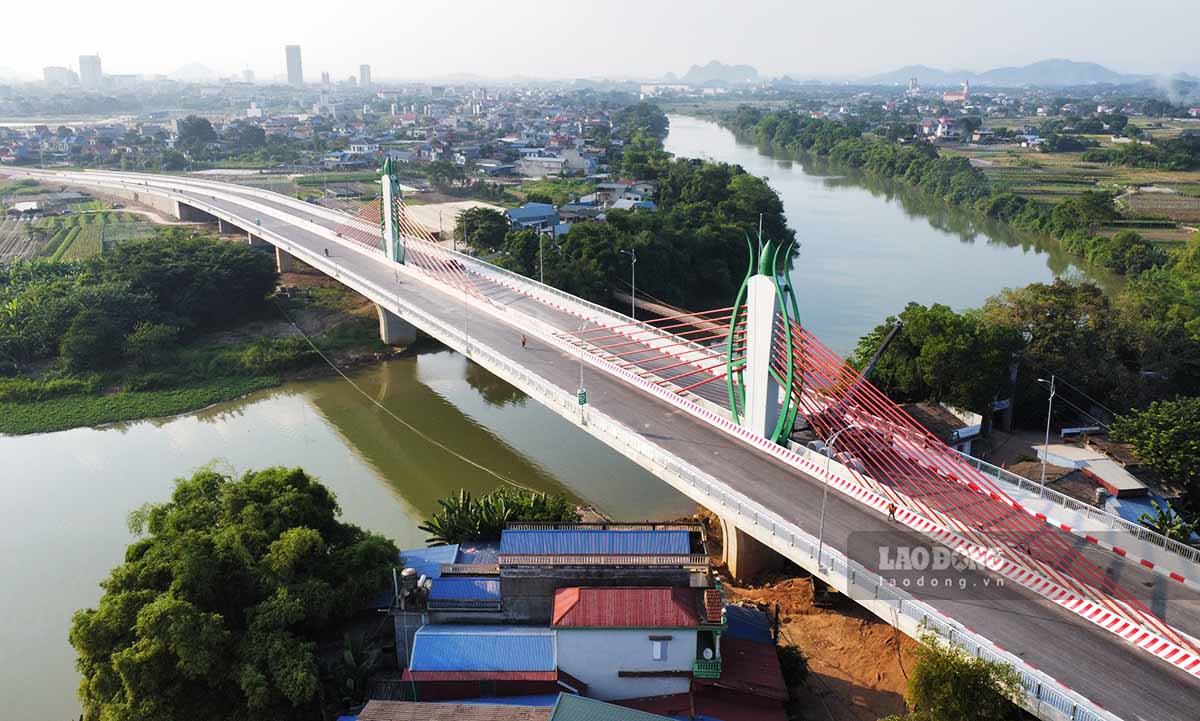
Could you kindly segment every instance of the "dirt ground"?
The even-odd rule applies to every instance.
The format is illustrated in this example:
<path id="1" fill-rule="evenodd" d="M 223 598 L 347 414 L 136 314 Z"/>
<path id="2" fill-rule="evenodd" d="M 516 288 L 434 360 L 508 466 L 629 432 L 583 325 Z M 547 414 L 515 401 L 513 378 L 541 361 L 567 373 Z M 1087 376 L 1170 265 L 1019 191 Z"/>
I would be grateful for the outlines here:
<path id="1" fill-rule="evenodd" d="M 757 605 L 773 614 L 777 604 L 780 616 L 780 645 L 798 646 L 808 659 L 810 672 L 806 684 L 793 690 L 794 701 L 790 708 L 795 718 L 807 721 L 873 721 L 889 715 L 904 713 L 908 675 L 915 662 L 913 653 L 918 644 L 848 599 L 835 593 L 833 607 L 820 608 L 812 606 L 812 582 L 807 573 L 791 564 L 783 570 L 768 572 L 747 581 L 733 582 L 722 563 L 715 565 L 730 601 Z M 710 542 L 709 554 L 720 558 L 720 529 L 707 511 L 698 514 L 695 519 L 705 522 Z"/>

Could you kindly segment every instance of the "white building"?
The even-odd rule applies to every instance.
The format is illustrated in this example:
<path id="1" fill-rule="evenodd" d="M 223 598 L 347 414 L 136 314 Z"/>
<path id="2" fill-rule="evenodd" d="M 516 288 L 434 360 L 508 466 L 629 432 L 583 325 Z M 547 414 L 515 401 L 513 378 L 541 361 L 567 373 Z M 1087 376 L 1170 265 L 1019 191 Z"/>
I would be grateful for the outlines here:
<path id="1" fill-rule="evenodd" d="M 685 693 L 689 690 L 693 673 L 699 676 L 709 670 L 720 668 L 720 636 L 723 630 L 720 591 L 673 587 L 616 588 L 590 587 L 586 588 L 561 588 L 556 591 L 552 624 L 556 637 L 558 668 L 588 685 L 588 696 L 606 700 L 637 698 Z"/>

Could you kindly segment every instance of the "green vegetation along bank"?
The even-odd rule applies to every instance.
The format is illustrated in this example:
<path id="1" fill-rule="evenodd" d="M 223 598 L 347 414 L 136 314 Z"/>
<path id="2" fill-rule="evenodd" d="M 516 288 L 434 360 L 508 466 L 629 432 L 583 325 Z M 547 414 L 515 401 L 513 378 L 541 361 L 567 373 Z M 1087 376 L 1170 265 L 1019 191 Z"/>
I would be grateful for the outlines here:
<path id="1" fill-rule="evenodd" d="M 311 329 L 319 348 L 332 352 L 354 349 L 381 350 L 371 318 L 358 307 L 362 303 L 349 291 L 316 281 L 278 298 L 272 297 L 278 280 L 272 257 L 248 246 L 196 237 L 174 228 L 161 231 L 152 239 L 122 243 L 102 255 L 84 260 L 39 259 L 0 266 L 0 434 L 24 434 L 181 413 L 279 384 L 282 377 L 323 363 L 307 341 L 293 331 L 284 316 L 316 315 L 322 320 Z"/>

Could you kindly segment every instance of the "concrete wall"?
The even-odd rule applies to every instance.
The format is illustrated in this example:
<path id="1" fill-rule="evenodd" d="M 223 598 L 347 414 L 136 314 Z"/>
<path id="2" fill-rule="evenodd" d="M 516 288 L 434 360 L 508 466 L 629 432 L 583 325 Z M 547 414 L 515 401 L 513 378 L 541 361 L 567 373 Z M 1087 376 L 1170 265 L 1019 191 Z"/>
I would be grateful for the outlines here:
<path id="1" fill-rule="evenodd" d="M 696 656 L 696 629 L 632 629 L 626 630 L 604 629 L 556 629 L 558 667 L 587 684 L 589 696 L 609 700 L 686 693 L 690 685 L 690 676 Z M 688 676 L 629 678 L 618 676 L 619 671 L 632 672 L 688 672 Z M 669 636 L 664 660 L 653 660 L 651 636 Z"/>

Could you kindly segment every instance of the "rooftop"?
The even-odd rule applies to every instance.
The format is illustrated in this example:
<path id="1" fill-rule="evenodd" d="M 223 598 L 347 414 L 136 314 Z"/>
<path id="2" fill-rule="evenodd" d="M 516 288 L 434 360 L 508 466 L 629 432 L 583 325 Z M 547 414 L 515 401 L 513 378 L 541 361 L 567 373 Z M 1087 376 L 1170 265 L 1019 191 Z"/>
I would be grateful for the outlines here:
<path id="1" fill-rule="evenodd" d="M 666 717 L 642 711 L 627 708 L 584 697 L 567 694 L 560 694 L 558 702 L 553 709 L 551 717 L 552 721 L 666 721 Z"/>
<path id="2" fill-rule="evenodd" d="M 501 536 L 500 555 L 588 555 L 597 554 L 620 555 L 686 555 L 692 553 L 689 531 L 674 530 L 505 530 Z"/>
<path id="3" fill-rule="evenodd" d="M 547 707 L 520 706 L 500 704 L 433 703 L 371 700 L 358 715 L 359 721 L 549 721 L 553 709 Z"/>
<path id="4" fill-rule="evenodd" d="M 559 588 L 555 593 L 552 625 L 557 628 L 685 628 L 698 626 L 702 621 L 699 615 L 700 597 L 696 588 L 580 588 Z"/>
<path id="5" fill-rule="evenodd" d="M 552 672 L 556 670 L 557 662 L 553 629 L 548 628 L 509 626 L 426 625 L 415 633 L 410 669 L 415 672 L 425 671 L 476 672 Z"/>

